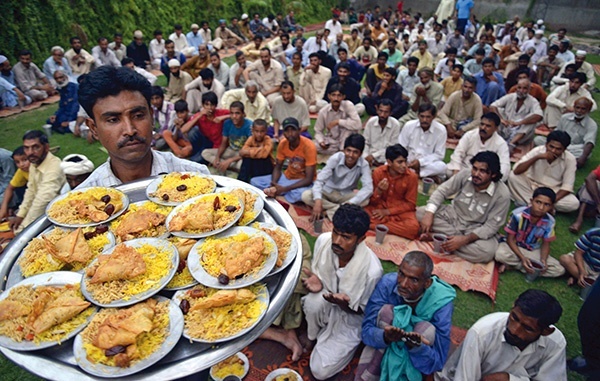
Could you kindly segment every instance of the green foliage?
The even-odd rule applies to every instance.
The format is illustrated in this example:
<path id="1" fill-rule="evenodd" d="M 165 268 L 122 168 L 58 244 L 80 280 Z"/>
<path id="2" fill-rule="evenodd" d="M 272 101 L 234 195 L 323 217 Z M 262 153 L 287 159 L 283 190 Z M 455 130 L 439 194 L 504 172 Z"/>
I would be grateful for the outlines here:
<path id="1" fill-rule="evenodd" d="M 290 10 L 295 10 L 298 21 L 302 24 L 321 19 L 336 4 L 336 0 L 311 0 L 299 1 L 277 0 L 250 0 L 242 2 L 235 0 L 220 0 L 201 2 L 175 2 L 160 0 L 51 0 L 39 1 L 1 0 L 0 5 L 0 23 L 3 27 L 3 37 L 0 41 L 0 53 L 5 55 L 14 63 L 20 50 L 25 48 L 32 51 L 34 62 L 41 64 L 50 55 L 49 50 L 52 46 L 59 45 L 68 50 L 70 37 L 79 35 L 88 51 L 95 45 L 98 38 L 104 35 L 110 39 L 115 32 L 123 32 L 125 45 L 129 43 L 133 32 L 137 29 L 143 30 L 147 43 L 152 37 L 154 29 L 161 29 L 166 37 L 171 33 L 173 24 L 178 23 L 182 24 L 185 30 L 193 23 L 199 23 L 204 20 L 208 21 L 214 30 L 220 18 L 228 19 L 246 13 L 251 14 L 258 11 L 262 15 L 279 12 L 286 13 Z"/>

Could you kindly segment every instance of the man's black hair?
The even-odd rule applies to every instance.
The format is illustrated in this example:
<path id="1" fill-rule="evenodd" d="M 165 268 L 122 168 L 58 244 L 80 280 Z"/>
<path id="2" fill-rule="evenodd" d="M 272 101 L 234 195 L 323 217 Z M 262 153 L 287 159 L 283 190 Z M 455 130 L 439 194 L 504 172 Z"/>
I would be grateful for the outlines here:
<path id="1" fill-rule="evenodd" d="M 464 66 L 460 64 L 454 64 L 452 68 L 452 70 L 457 69 L 462 73 L 460 74 L 464 73 Z M 471 76 L 465 76 L 464 79 L 466 80 L 467 77 L 473 77 Z M 475 80 L 474 84 L 476 85 L 477 81 Z M 473 83 L 472 81 L 471 83 Z"/>
<path id="2" fill-rule="evenodd" d="M 370 222 L 370 218 L 366 211 L 360 206 L 352 204 L 343 204 L 338 209 L 333 216 L 332 221 L 334 228 L 337 232 L 356 235 L 358 239 L 363 237 L 369 229 Z"/>
<path id="3" fill-rule="evenodd" d="M 178 100 L 174 105 L 174 109 L 176 112 L 180 112 L 189 111 L 188 105 L 186 101 L 184 100 Z"/>
<path id="4" fill-rule="evenodd" d="M 74 37 L 71 37 L 69 41 L 70 41 L 70 44 L 74 44 L 72 43 L 77 40 L 81 41 L 80 37 L 76 36 L 72 36 Z"/>
<path id="5" fill-rule="evenodd" d="M 48 137 L 43 131 L 39 130 L 30 130 L 25 133 L 23 137 L 23 140 L 31 140 L 38 139 L 41 144 L 49 144 Z"/>
<path id="6" fill-rule="evenodd" d="M 344 149 L 348 147 L 352 147 L 358 149 L 361 153 L 361 155 L 364 150 L 365 144 L 365 139 L 361 134 L 355 133 L 347 137 L 344 142 Z"/>
<path id="7" fill-rule="evenodd" d="M 500 160 L 498 156 L 495 152 L 489 151 L 481 151 L 474 156 L 470 161 L 472 165 L 476 162 L 485 163 L 488 165 L 488 169 L 492 175 L 493 181 L 497 182 L 501 180 L 503 176 L 501 172 Z"/>
<path id="8" fill-rule="evenodd" d="M 458 53 L 457 48 L 453 47 L 451 47 L 447 49 L 445 53 L 447 54 L 445 55 L 452 54 L 456 54 Z"/>
<path id="9" fill-rule="evenodd" d="M 481 119 L 486 119 L 492 122 L 493 122 L 496 127 L 499 127 L 501 123 L 501 119 L 500 118 L 496 113 L 493 112 L 489 112 L 482 115 Z"/>
<path id="10" fill-rule="evenodd" d="M 487 57 L 482 60 L 482 66 L 483 66 L 489 63 L 490 64 L 492 64 L 495 68 L 495 61 L 491 58 Z"/>
<path id="11" fill-rule="evenodd" d="M 536 319 L 538 323 L 538 328 L 543 329 L 558 322 L 562 314 L 563 309 L 557 299 L 545 291 L 534 289 L 529 289 L 519 295 L 513 306 L 518 307 L 524 315 Z"/>
<path id="12" fill-rule="evenodd" d="M 243 103 L 239 101 L 233 101 L 229 107 L 230 110 L 234 108 L 236 108 L 240 110 L 243 114 L 245 111 L 245 107 Z"/>
<path id="13" fill-rule="evenodd" d="M 130 63 L 134 63 L 135 62 L 132 58 L 128 57 L 124 57 L 121 61 L 121 65 L 124 66 Z"/>
<path id="14" fill-rule="evenodd" d="M 398 157 L 402 156 L 400 157 L 408 158 L 408 152 L 405 147 L 404 147 L 400 144 L 396 144 L 389 146 L 386 148 L 385 155 L 386 160 L 395 161 Z"/>
<path id="15" fill-rule="evenodd" d="M 547 137 L 546 145 L 552 141 L 556 141 L 560 143 L 565 149 L 569 146 L 571 142 L 571 138 L 569 134 L 567 132 L 559 130 L 553 130 Z"/>
<path id="16" fill-rule="evenodd" d="M 207 102 L 211 104 L 216 106 L 218 103 L 218 98 L 216 94 L 212 91 L 209 91 L 203 94 L 201 99 L 202 103 L 203 104 Z"/>
<path id="17" fill-rule="evenodd" d="M 292 81 L 286 80 L 281 83 L 280 88 L 288 88 L 288 87 L 294 90 L 294 85 Z"/>
<path id="18" fill-rule="evenodd" d="M 581 84 L 585 84 L 587 81 L 587 75 L 584 73 L 580 72 L 576 72 L 571 75 L 570 80 L 577 79 L 575 78 L 579 79 L 579 80 Z"/>
<path id="19" fill-rule="evenodd" d="M 393 67 L 388 67 L 384 69 L 384 72 L 386 72 L 391 75 L 394 79 L 396 78 L 398 74 L 397 70 Z"/>
<path id="20" fill-rule="evenodd" d="M 214 74 L 213 71 L 208 68 L 205 68 L 201 70 L 199 74 L 202 79 L 212 79 L 214 78 Z"/>
<path id="21" fill-rule="evenodd" d="M 415 63 L 418 67 L 419 61 L 420 60 L 416 57 L 409 57 L 407 61 L 407 65 L 411 63 Z"/>
<path id="22" fill-rule="evenodd" d="M 23 146 L 19 146 L 13 151 L 11 156 L 14 160 L 15 156 L 21 156 L 25 155 L 24 147 Z"/>
<path id="23" fill-rule="evenodd" d="M 539 187 L 534 190 L 532 197 L 532 199 L 534 199 L 538 196 L 540 195 L 544 196 L 549 197 L 553 205 L 556 201 L 556 193 L 551 189 L 547 187 Z"/>
<path id="24" fill-rule="evenodd" d="M 328 92 L 328 94 L 330 94 L 337 91 L 343 94 L 345 94 L 344 91 L 344 89 L 342 85 L 338 83 L 336 83 L 331 86 Z"/>
<path id="25" fill-rule="evenodd" d="M 159 86 L 152 86 L 151 91 L 151 98 L 155 96 L 157 96 L 163 99 L 164 99 L 164 93 L 163 89 Z"/>
<path id="26" fill-rule="evenodd" d="M 422 113 L 425 112 L 430 111 L 433 117 L 435 117 L 437 113 L 437 108 L 434 104 L 427 102 L 425 102 L 420 104 L 417 111 L 417 115 Z"/>

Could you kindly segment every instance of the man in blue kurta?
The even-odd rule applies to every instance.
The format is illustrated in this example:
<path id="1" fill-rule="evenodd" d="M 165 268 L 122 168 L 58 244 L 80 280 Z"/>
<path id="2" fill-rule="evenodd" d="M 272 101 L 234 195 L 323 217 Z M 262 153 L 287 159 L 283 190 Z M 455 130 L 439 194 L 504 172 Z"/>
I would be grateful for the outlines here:
<path id="1" fill-rule="evenodd" d="M 495 71 L 495 63 L 493 59 L 489 58 L 485 58 L 482 62 L 482 71 L 474 75 L 477 81 L 476 92 L 481 99 L 483 106 L 483 111 L 484 113 L 488 112 L 488 107 L 492 103 L 506 94 L 504 86 L 504 80 L 501 74 Z"/>
<path id="2" fill-rule="evenodd" d="M 57 132 L 62 134 L 70 131 L 69 128 L 69 123 L 76 120 L 79 108 L 78 97 L 78 84 L 70 82 L 67 76 L 64 72 L 58 70 L 54 72 L 54 78 L 60 97 L 59 109 L 49 118 L 47 122 L 52 125 L 52 129 Z"/>

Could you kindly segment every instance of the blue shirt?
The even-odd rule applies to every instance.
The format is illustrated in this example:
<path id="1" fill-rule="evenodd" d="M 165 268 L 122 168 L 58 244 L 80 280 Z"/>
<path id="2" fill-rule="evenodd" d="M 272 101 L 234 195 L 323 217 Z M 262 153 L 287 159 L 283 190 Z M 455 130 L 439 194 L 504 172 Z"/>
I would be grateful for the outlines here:
<path id="1" fill-rule="evenodd" d="M 364 75 L 366 71 L 366 68 L 354 59 L 349 58 L 345 61 L 350 67 L 350 76 L 359 83 L 361 82 Z M 337 76 L 337 71 L 341 62 L 338 62 L 335 66 L 332 72 L 333 77 Z"/>
<path id="2" fill-rule="evenodd" d="M 588 265 L 596 272 L 600 272 L 600 228 L 592 228 L 579 238 L 579 239 L 575 244 L 576 247 L 584 252 L 583 258 Z"/>
<path id="3" fill-rule="evenodd" d="M 556 239 L 554 231 L 555 221 L 551 215 L 547 214 L 539 219 L 535 225 L 531 221 L 531 207 L 523 206 L 513 210 L 510 216 L 507 224 L 504 229 L 508 234 L 516 236 L 516 240 L 518 245 L 530 251 L 540 248 L 542 241 L 546 241 L 550 242 Z"/>
<path id="4" fill-rule="evenodd" d="M 470 12 L 473 7 L 474 7 L 474 3 L 473 0 L 458 0 L 456 4 L 457 14 L 457 18 L 460 19 L 468 19 L 470 16 Z"/>
<path id="5" fill-rule="evenodd" d="M 423 345 L 413 348 L 408 351 L 413 366 L 423 374 L 430 374 L 443 368 L 447 358 L 450 342 L 450 333 L 453 308 L 453 303 L 450 302 L 438 310 L 433 316 L 430 322 L 436 329 L 434 346 Z M 377 326 L 377 317 L 380 310 L 384 304 L 390 304 L 396 306 L 404 303 L 403 298 L 398 294 L 397 287 L 397 273 L 389 273 L 384 275 L 378 283 L 369 300 L 365 309 L 365 313 L 362 325 L 362 339 L 365 344 L 374 348 L 380 349 L 384 349 L 388 347 L 383 338 L 383 330 Z"/>
<path id="6" fill-rule="evenodd" d="M 186 38 L 190 47 L 193 47 L 196 52 L 198 51 L 198 47 L 199 45 L 204 43 L 203 39 L 200 34 L 199 31 L 196 35 L 191 31 L 186 34 Z"/>
<path id="7" fill-rule="evenodd" d="M 0 77 L 0 96 L 5 107 L 14 107 L 18 105 L 18 98 L 16 92 L 13 90 L 17 87 L 12 84 L 1 76 Z"/>
<path id="8" fill-rule="evenodd" d="M 57 89 L 60 95 L 60 100 L 59 107 L 55 114 L 56 118 L 54 124 L 54 125 L 58 127 L 64 122 L 70 122 L 76 120 L 79 108 L 78 97 L 78 84 L 70 82 L 66 86 L 61 89 Z"/>
<path id="9" fill-rule="evenodd" d="M 245 118 L 242 126 L 238 128 L 233 123 L 231 119 L 225 120 L 223 124 L 223 137 L 229 138 L 229 148 L 238 151 L 242 148 L 247 138 L 251 135 L 251 131 L 252 121 L 246 118 Z"/>
<path id="10" fill-rule="evenodd" d="M 304 67 L 308 65 L 309 61 L 309 52 L 303 49 L 300 53 L 302 57 L 301 60 L 301 66 Z M 291 63 L 293 54 L 297 52 L 297 48 L 293 47 L 285 51 L 286 56 L 287 60 Z"/>
<path id="11" fill-rule="evenodd" d="M 484 74 L 483 70 L 473 76 L 477 79 L 476 92 L 480 97 L 484 105 L 488 106 L 496 100 L 500 98 L 506 94 L 504 84 L 504 80 L 501 74 L 497 72 L 493 72 L 493 74 L 497 79 L 496 83 L 498 87 L 498 92 L 496 97 L 492 97 L 491 95 L 488 95 L 488 89 L 493 81 L 488 81 L 484 78 Z"/>
<path id="12" fill-rule="evenodd" d="M 55 71 L 60 70 L 64 72 L 69 78 L 72 82 L 73 73 L 67 59 L 63 57 L 60 64 L 56 62 L 51 55 L 48 59 L 46 59 L 43 65 L 43 72 L 50 81 L 54 80 L 53 76 Z"/>

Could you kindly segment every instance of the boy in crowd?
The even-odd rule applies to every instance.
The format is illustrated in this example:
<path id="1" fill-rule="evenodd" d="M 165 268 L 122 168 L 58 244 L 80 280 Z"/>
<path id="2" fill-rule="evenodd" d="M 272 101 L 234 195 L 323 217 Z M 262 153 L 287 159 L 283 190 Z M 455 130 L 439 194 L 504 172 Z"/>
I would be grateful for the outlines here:
<path id="1" fill-rule="evenodd" d="M 187 158 L 192 154 L 193 150 L 192 144 L 182 132 L 182 128 L 189 119 L 188 103 L 184 100 L 179 100 L 174 105 L 175 112 L 177 117 L 174 122 L 174 126 L 173 130 L 167 130 L 163 132 L 163 138 L 176 157 L 183 158 Z"/>
<path id="2" fill-rule="evenodd" d="M 253 123 L 251 130 L 252 134 L 246 141 L 243 147 L 238 153 L 242 158 L 242 162 L 238 178 L 240 180 L 249 183 L 253 177 L 268 175 L 272 173 L 274 161 L 272 153 L 273 147 L 273 140 L 267 137 L 267 122 L 263 119 L 256 119 Z"/>
<path id="3" fill-rule="evenodd" d="M 154 124 L 156 127 L 153 136 L 153 146 L 155 149 L 162 150 L 168 147 L 163 136 L 164 132 L 168 130 L 173 131 L 174 127 L 174 122 L 176 118 L 176 114 L 173 103 L 166 101 L 162 88 L 158 86 L 153 86 L 151 98 L 152 110 L 154 120 Z"/>
<path id="4" fill-rule="evenodd" d="M 597 243 L 600 239 L 600 228 L 592 228 L 582 235 L 575 244 L 575 249 L 572 253 L 565 254 L 560 257 L 560 262 L 569 274 L 568 285 L 576 283 L 583 288 L 588 285 L 584 278 L 597 279 L 600 272 L 600 251 Z"/>
<path id="5" fill-rule="evenodd" d="M 17 210 L 23 198 L 27 184 L 29 175 L 29 169 L 30 163 L 22 145 L 13 151 L 12 158 L 17 168 L 17 169 L 4 193 L 4 195 L 0 209 L 0 221 L 10 216 L 9 210 Z"/>
<path id="6" fill-rule="evenodd" d="M 556 194 L 552 189 L 545 187 L 539 187 L 533 193 L 530 206 L 522 206 L 513 210 L 504 229 L 507 234 L 506 242 L 500 243 L 495 256 L 495 260 L 501 263 L 500 272 L 503 272 L 506 266 L 513 267 L 522 272 L 531 273 L 535 270 L 532 266 L 532 260 L 540 261 L 543 265 L 542 276 L 547 277 L 557 277 L 563 275 L 565 270 L 556 259 L 550 256 L 550 242 L 556 239 L 554 231 L 555 221 L 549 212 L 553 210 L 556 199 Z"/>

